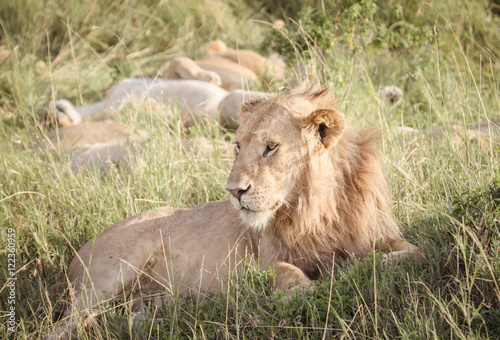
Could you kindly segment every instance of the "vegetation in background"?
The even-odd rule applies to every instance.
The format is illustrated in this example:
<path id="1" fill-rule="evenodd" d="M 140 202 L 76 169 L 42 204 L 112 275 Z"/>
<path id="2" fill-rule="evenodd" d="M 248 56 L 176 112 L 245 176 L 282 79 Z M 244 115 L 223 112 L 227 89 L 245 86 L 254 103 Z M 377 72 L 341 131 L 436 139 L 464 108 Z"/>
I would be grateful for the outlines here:
<path id="1" fill-rule="evenodd" d="M 43 157 L 28 148 L 31 137 L 42 134 L 40 118 L 52 100 L 66 98 L 78 104 L 96 101 L 111 84 L 124 77 L 161 74 L 168 60 L 175 56 L 200 57 L 208 40 L 223 39 L 230 47 L 256 48 L 266 41 L 266 53 L 273 49 L 287 53 L 291 81 L 295 60 L 310 63 L 323 84 L 330 87 L 339 99 L 339 108 L 356 127 L 376 126 L 385 130 L 381 145 L 393 192 L 394 212 L 401 222 L 404 236 L 427 252 L 427 265 L 408 263 L 387 267 L 376 253 L 366 259 L 351 259 L 326 275 L 311 296 L 298 296 L 289 302 L 271 288 L 272 272 L 261 272 L 250 262 L 244 271 L 230 280 L 225 291 L 215 292 L 203 301 L 168 296 L 164 309 L 150 309 L 151 315 L 164 321 L 131 326 L 130 296 L 104 306 L 105 312 L 79 336 L 83 339 L 224 338 L 412 338 L 479 339 L 500 337 L 500 193 L 499 147 L 492 129 L 490 149 L 483 150 L 465 136 L 457 144 L 450 134 L 440 141 L 432 141 L 424 131 L 438 125 L 481 123 L 500 120 L 498 39 L 500 22 L 487 1 L 414 1 L 366 0 L 357 4 L 353 1 L 265 1 L 248 5 L 237 0 L 177 1 L 118 1 L 1 0 L 0 11 L 0 60 L 0 338 L 43 339 L 60 316 L 64 300 L 62 291 L 50 290 L 63 276 L 77 249 L 115 222 L 148 209 L 164 206 L 186 207 L 228 197 L 224 187 L 232 163 L 221 154 L 200 158 L 182 153 L 178 142 L 187 136 L 206 136 L 212 140 L 231 139 L 231 134 L 213 123 L 185 132 L 176 121 L 168 121 L 154 106 L 127 107 L 115 119 L 135 129 L 145 129 L 151 136 L 129 171 L 101 174 L 96 168 L 73 174 L 65 157 Z M 19 326 L 14 334 L 7 328 L 6 245 L 8 227 L 16 229 L 16 319 Z M 395 84 L 404 90 L 403 102 L 387 107 L 375 94 L 379 87 Z M 285 19 L 285 29 L 277 30 L 270 23 L 279 18 Z M 258 90 L 269 90 L 264 83 Z"/>
<path id="2" fill-rule="evenodd" d="M 453 50 L 457 51 L 457 40 L 467 51 L 475 50 L 490 51 L 491 55 L 498 57 L 498 19 L 494 14 L 498 9 L 498 1 L 481 0 L 469 1 L 464 0 L 454 1 L 431 1 L 409 0 L 398 1 L 388 0 L 366 0 L 358 1 L 348 0 L 262 1 L 256 3 L 251 0 L 246 0 L 256 8 L 262 6 L 277 17 L 284 19 L 291 34 L 289 43 L 295 43 L 302 47 L 310 46 L 316 43 L 320 49 L 327 50 L 340 41 L 351 49 L 366 46 L 371 43 L 376 46 L 392 48 L 402 52 L 407 48 L 416 47 L 413 52 L 428 41 L 430 33 L 439 32 L 441 36 L 440 42 Z M 294 53 L 287 45 L 287 41 L 274 32 L 266 40 L 271 41 L 275 40 L 277 48 Z M 303 26 L 308 34 L 304 37 L 294 34 L 298 26 Z"/>
<path id="3" fill-rule="evenodd" d="M 298 12 L 298 22 L 290 19 L 286 31 L 272 30 L 264 41 L 263 46 L 273 46 L 276 52 L 293 57 L 297 51 L 302 52 L 306 51 L 313 46 L 319 49 L 323 55 L 334 49 L 335 45 L 340 44 L 353 54 L 369 47 L 382 48 L 387 48 L 391 50 L 398 50 L 412 48 L 417 49 L 430 43 L 432 39 L 432 25 L 420 25 L 406 21 L 403 17 L 403 7 L 398 3 L 391 4 L 381 7 L 374 0 L 352 1 L 334 1 L 324 10 L 307 7 Z"/>

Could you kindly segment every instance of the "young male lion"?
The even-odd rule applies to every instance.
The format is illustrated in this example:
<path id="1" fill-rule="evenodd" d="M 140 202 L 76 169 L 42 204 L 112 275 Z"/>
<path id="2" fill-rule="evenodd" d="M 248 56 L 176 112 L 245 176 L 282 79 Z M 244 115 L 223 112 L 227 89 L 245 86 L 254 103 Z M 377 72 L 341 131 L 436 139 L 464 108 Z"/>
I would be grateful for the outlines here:
<path id="1" fill-rule="evenodd" d="M 376 135 L 369 131 L 356 131 L 347 124 L 326 89 L 315 86 L 270 99 L 253 97 L 242 106 L 241 124 L 236 134 L 235 161 L 227 183 L 230 200 L 213 202 L 186 209 L 159 208 L 119 221 L 82 247 L 68 269 L 68 279 L 73 284 L 72 300 L 66 312 L 68 316 L 88 312 L 108 295 L 115 296 L 139 286 L 143 289 L 158 289 L 195 294 L 221 285 L 219 280 L 241 267 L 243 256 L 258 258 L 262 271 L 274 267 L 276 288 L 293 295 L 296 289 L 309 289 L 312 280 L 320 277 L 334 263 L 350 256 L 363 257 L 372 251 L 382 251 L 389 259 L 412 256 L 419 260 L 423 258 L 420 249 L 402 239 L 398 225 L 391 211 L 391 198 L 379 153 L 375 145 Z M 77 326 L 69 316 L 54 333 L 53 337 L 67 334 Z"/>

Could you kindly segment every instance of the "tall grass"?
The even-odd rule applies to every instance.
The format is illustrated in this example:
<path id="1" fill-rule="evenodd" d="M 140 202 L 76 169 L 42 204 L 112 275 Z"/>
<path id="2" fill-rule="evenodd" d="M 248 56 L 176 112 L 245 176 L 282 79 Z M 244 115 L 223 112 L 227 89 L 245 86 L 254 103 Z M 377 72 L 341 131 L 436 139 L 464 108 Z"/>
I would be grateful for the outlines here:
<path id="1" fill-rule="evenodd" d="M 421 16 L 439 26 L 433 43 L 416 51 L 371 50 L 348 56 L 341 47 L 314 59 L 323 82 L 340 98 L 339 106 L 353 124 L 360 127 L 376 126 L 385 130 L 381 145 L 393 192 L 394 211 L 407 238 L 426 252 L 427 264 L 404 263 L 389 267 L 382 264 L 379 254 L 346 262 L 327 274 L 310 296 L 298 296 L 289 302 L 268 285 L 273 273 L 259 271 L 253 262 L 229 281 L 226 289 L 201 300 L 166 296 L 165 308 L 149 308 L 151 316 L 164 321 L 131 325 L 130 296 L 106 304 L 94 324 L 81 331 L 80 338 L 124 339 L 181 338 L 381 338 L 394 339 L 451 338 L 500 338 L 500 187 L 499 150 L 495 133 L 491 129 L 491 147 L 485 151 L 466 138 L 456 144 L 451 137 L 435 142 L 423 130 L 453 123 L 487 122 L 500 119 L 498 56 L 466 29 L 469 16 L 450 22 L 452 8 L 433 6 L 425 6 Z M 177 2 L 173 1 L 25 1 L 3 0 L 0 6 L 0 44 L 14 51 L 0 66 L 0 269 L 0 338 L 42 339 L 61 315 L 65 283 L 57 287 L 77 249 L 113 223 L 139 212 L 163 206 L 186 207 L 228 197 L 224 185 L 232 163 L 220 152 L 203 158 L 182 152 L 179 141 L 187 135 L 176 121 L 167 121 L 154 106 L 127 107 L 115 120 L 148 131 L 150 137 L 141 153 L 137 153 L 130 170 L 103 175 L 97 168 L 73 174 L 65 157 L 43 157 L 28 148 L 31 137 L 41 134 L 40 116 L 53 98 L 67 98 L 79 104 L 94 101 L 114 82 L 127 76 L 156 75 L 170 58 L 177 55 L 202 56 L 205 42 L 219 37 L 232 46 L 256 48 L 270 26 L 259 22 L 273 17 L 255 13 L 238 1 Z M 8 331 L 8 305 L 7 238 L 8 227 L 16 230 L 16 333 Z M 375 94 L 379 86 L 398 85 L 405 91 L 404 101 L 394 106 L 384 106 Z M 232 135 L 213 123 L 190 131 L 189 135 L 230 140 Z M 483 22 L 486 30 L 498 29 L 498 18 L 490 17 L 491 23 Z M 400 133 L 402 125 L 421 132 Z M 481 8 L 483 2 L 472 2 L 471 7 Z"/>

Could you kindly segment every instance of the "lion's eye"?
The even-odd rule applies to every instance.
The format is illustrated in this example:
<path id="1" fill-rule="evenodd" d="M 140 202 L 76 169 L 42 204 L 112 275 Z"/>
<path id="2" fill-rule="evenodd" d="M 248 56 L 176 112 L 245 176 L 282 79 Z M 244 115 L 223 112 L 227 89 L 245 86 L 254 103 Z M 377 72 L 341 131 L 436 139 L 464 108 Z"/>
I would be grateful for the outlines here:
<path id="1" fill-rule="evenodd" d="M 266 149 L 263 154 L 265 156 L 269 155 L 277 149 L 279 145 L 278 143 L 270 142 L 266 147 Z"/>
<path id="2" fill-rule="evenodd" d="M 235 155 L 238 155 L 240 151 L 240 144 L 237 142 L 235 142 Z"/>

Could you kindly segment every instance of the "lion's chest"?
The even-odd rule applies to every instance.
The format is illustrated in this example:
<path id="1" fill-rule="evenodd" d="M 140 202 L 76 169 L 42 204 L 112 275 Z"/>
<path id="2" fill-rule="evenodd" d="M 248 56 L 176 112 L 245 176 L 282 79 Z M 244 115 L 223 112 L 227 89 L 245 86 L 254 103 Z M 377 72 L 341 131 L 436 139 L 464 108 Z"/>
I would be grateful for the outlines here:
<path id="1" fill-rule="evenodd" d="M 288 249 L 283 253 L 285 261 L 294 265 L 303 271 L 308 278 L 312 280 L 318 279 L 324 275 L 326 271 L 332 268 L 334 262 L 339 260 L 338 256 L 341 256 L 333 249 L 319 249 L 312 247 L 287 247 Z"/>
<path id="2" fill-rule="evenodd" d="M 318 242 L 318 238 L 306 237 L 299 239 L 290 240 L 277 233 L 264 232 L 261 242 L 261 261 L 264 267 L 271 266 L 274 261 L 283 261 L 291 264 L 299 268 L 309 279 L 313 280 L 318 279 L 325 274 L 328 270 L 332 268 L 334 262 L 339 262 L 348 257 L 348 252 L 336 242 L 325 237 L 321 237 Z"/>

